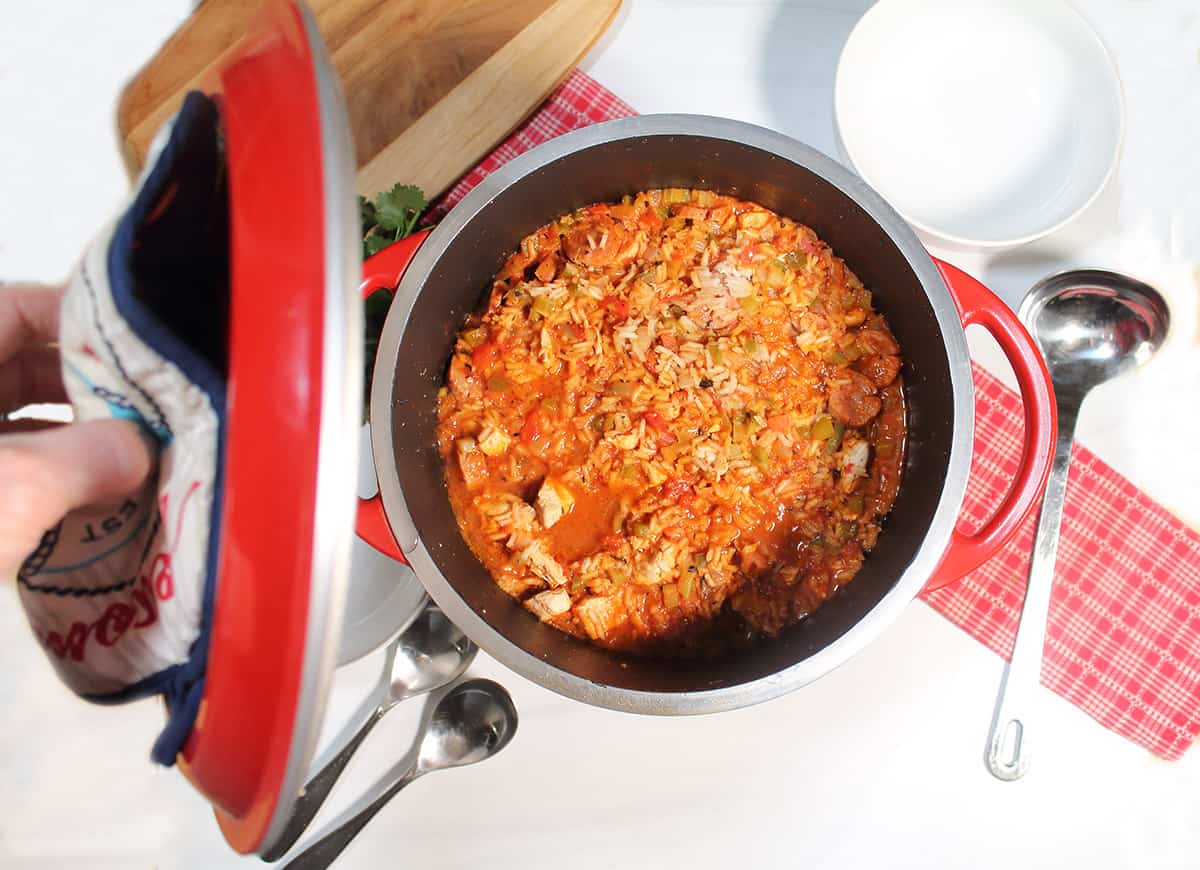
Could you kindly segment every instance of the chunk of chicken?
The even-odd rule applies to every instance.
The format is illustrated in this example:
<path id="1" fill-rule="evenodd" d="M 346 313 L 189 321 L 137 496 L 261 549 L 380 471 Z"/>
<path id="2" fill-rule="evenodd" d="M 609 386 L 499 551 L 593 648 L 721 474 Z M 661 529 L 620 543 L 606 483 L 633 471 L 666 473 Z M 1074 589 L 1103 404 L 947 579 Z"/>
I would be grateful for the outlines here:
<path id="1" fill-rule="evenodd" d="M 565 237 L 564 246 L 568 258 L 578 264 L 594 269 L 602 269 L 611 265 L 619 260 L 627 259 L 627 251 L 629 247 L 630 235 L 620 222 L 606 216 L 581 223 Z"/>
<path id="2" fill-rule="evenodd" d="M 460 438 L 455 442 L 455 446 L 459 467 L 468 490 L 474 489 L 486 482 L 488 473 L 484 454 L 478 448 L 477 442 L 472 438 Z"/>
<path id="3" fill-rule="evenodd" d="M 501 429 L 494 426 L 488 426 L 481 434 L 478 441 L 479 450 L 489 456 L 495 457 L 505 454 L 513 442 L 513 438 Z"/>
<path id="4" fill-rule="evenodd" d="M 536 261 L 549 259 L 560 250 L 560 239 L 555 224 L 549 224 L 541 228 L 538 232 L 523 239 L 520 249 L 511 256 L 497 277 L 502 280 L 521 277 L 528 266 Z"/>
<path id="5" fill-rule="evenodd" d="M 859 480 L 866 476 L 870 452 L 868 443 L 865 439 L 847 437 L 843 442 L 843 446 L 837 458 L 840 475 L 839 484 L 843 491 L 848 493 L 853 491 L 857 485 Z"/>
<path id="6" fill-rule="evenodd" d="M 571 599 L 567 591 L 560 589 L 546 590 L 535 595 L 525 601 L 525 606 L 543 622 L 569 611 L 571 604 Z"/>
<path id="7" fill-rule="evenodd" d="M 552 587 L 559 587 L 565 584 L 567 580 L 563 568 L 558 562 L 546 549 L 542 541 L 535 540 L 519 554 L 519 557 L 535 575 Z"/>
<path id="8" fill-rule="evenodd" d="M 575 607 L 575 611 L 584 629 L 592 639 L 603 639 L 615 624 L 619 612 L 617 604 L 613 597 L 601 596 L 593 596 L 582 601 Z"/>
<path id="9" fill-rule="evenodd" d="M 672 548 L 665 546 L 652 555 L 638 559 L 633 576 L 633 580 L 640 585 L 655 586 L 663 584 L 673 576 L 675 565 L 675 554 Z"/>
<path id="10" fill-rule="evenodd" d="M 723 262 L 714 269 L 697 269 L 693 276 L 698 289 L 697 293 L 682 305 L 688 316 L 703 327 L 720 331 L 733 326 L 742 314 L 740 299 L 753 295 L 753 286 L 748 277 L 740 272 L 731 263 Z"/>
<path id="11" fill-rule="evenodd" d="M 546 477 L 537 495 L 535 505 L 539 519 L 545 528 L 550 528 L 573 509 L 575 502 L 574 496 L 564 483 L 553 477 Z"/>

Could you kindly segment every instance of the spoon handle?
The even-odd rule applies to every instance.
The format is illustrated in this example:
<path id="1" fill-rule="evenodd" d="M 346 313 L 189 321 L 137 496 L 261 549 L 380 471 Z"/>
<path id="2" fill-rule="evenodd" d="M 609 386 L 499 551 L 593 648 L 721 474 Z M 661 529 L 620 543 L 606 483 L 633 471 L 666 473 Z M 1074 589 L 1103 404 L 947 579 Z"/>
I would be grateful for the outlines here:
<path id="1" fill-rule="evenodd" d="M 264 861 L 274 862 L 284 855 L 306 830 L 324 803 L 355 752 L 388 710 L 390 706 L 382 701 L 369 715 L 349 740 L 306 784 L 295 802 L 291 816 L 286 827 L 274 845 L 261 856 Z"/>
<path id="2" fill-rule="evenodd" d="M 1039 517 L 1028 582 L 1011 660 L 1005 669 L 992 722 L 986 755 L 987 767 L 996 778 L 1007 781 L 1018 779 L 1026 772 L 1029 762 L 1027 730 L 1039 683 L 1048 615 L 1076 421 L 1079 408 L 1078 402 L 1066 404 L 1058 402 L 1058 434 L 1055 453 Z"/>
<path id="3" fill-rule="evenodd" d="M 376 798 L 349 819 L 308 847 L 285 866 L 284 870 L 325 870 L 335 861 L 360 831 L 396 794 L 421 774 L 415 759 L 411 767 Z"/>

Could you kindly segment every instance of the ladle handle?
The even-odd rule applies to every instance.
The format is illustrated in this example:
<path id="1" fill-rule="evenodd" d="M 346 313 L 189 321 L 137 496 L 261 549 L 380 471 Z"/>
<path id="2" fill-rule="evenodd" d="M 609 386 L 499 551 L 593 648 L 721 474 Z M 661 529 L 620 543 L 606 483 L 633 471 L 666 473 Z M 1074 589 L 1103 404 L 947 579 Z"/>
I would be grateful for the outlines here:
<path id="1" fill-rule="evenodd" d="M 1053 386 L 1044 361 L 1033 339 L 1007 304 L 969 274 L 943 261 L 934 260 L 956 303 L 963 326 L 980 325 L 992 335 L 1012 366 L 1018 384 L 1024 412 L 1024 437 L 1021 454 L 1010 489 L 993 514 L 977 531 L 970 534 L 955 529 L 943 560 L 927 584 L 926 589 L 937 589 L 973 571 L 985 562 L 1011 538 L 1036 507 L 1052 465 L 1056 433 L 1056 410 Z"/>
<path id="2" fill-rule="evenodd" d="M 1059 429 L 1054 458 L 1040 514 L 1025 596 L 1011 659 L 1004 671 L 989 736 L 985 759 L 989 770 L 998 779 L 1009 781 L 1022 777 L 1030 764 L 1027 734 L 1039 682 L 1054 575 L 1078 406 L 1064 407 L 1060 404 L 1058 411 Z"/>
<path id="3" fill-rule="evenodd" d="M 360 289 L 364 301 L 376 291 L 382 289 L 393 291 L 399 283 L 408 265 L 427 236 L 429 231 L 423 231 L 408 237 L 382 250 L 365 261 Z M 408 564 L 386 515 L 380 494 L 376 494 L 370 498 L 359 498 L 356 519 L 356 532 L 359 537 L 379 552 L 404 564 Z"/>
<path id="4" fill-rule="evenodd" d="M 405 774 L 355 815 L 308 847 L 285 866 L 284 870 L 324 870 L 332 865 L 353 839 L 396 794 L 420 775 L 416 760 Z"/>

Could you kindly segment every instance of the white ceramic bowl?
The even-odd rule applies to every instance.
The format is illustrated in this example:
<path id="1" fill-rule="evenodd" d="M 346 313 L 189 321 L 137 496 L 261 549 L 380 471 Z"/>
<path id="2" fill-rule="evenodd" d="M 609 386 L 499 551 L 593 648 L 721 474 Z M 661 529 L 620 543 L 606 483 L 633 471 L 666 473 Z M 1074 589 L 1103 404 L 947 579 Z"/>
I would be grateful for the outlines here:
<path id="1" fill-rule="evenodd" d="M 1100 193 L 1117 167 L 1123 132 L 1123 98 L 1115 64 L 1093 29 L 1074 9 L 1059 0 L 881 0 L 860 19 L 841 53 L 835 84 L 835 115 L 839 144 L 852 167 L 916 228 L 936 240 L 977 248 L 1006 248 L 1031 241 L 1058 229 L 1086 208 Z"/>

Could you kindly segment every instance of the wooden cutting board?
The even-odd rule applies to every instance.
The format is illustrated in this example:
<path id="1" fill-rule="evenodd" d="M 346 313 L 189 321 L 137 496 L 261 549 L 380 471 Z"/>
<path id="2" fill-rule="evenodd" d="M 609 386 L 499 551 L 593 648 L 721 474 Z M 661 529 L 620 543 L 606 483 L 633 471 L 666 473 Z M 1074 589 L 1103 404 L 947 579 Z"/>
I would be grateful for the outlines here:
<path id="1" fill-rule="evenodd" d="M 399 181 L 418 184 L 432 200 L 468 171 L 543 101 L 611 22 L 622 0 L 308 0 L 343 88 L 355 140 L 359 192 L 369 196 Z M 123 90 L 118 106 L 117 125 L 122 152 L 131 174 L 139 172 L 159 125 L 177 111 L 185 93 L 206 77 L 237 43 L 260 0 L 206 0 Z"/>

